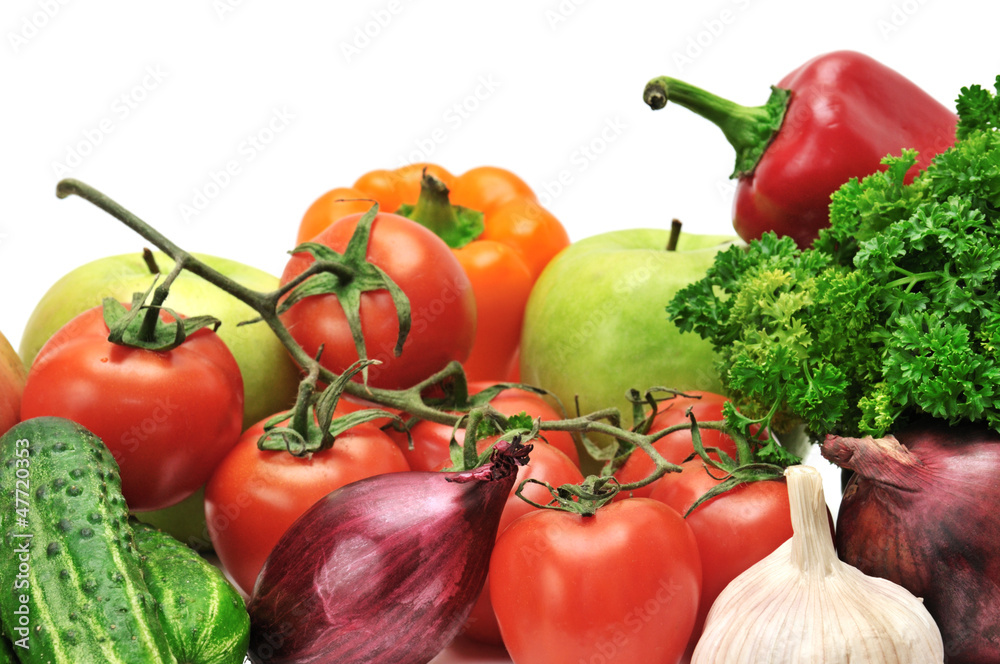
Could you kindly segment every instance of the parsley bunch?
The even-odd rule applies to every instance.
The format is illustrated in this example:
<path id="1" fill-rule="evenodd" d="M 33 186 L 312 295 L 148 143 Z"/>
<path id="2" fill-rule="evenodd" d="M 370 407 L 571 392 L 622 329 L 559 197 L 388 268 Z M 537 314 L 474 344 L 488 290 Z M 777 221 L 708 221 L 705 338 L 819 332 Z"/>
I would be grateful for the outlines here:
<path id="1" fill-rule="evenodd" d="M 812 434 L 883 435 L 900 419 L 922 413 L 951 422 L 982 421 L 1000 431 L 1000 128 L 1000 75 L 993 93 L 978 86 L 963 88 L 957 102 L 959 121 L 956 143 L 907 185 L 903 179 L 917 156 L 911 151 L 884 158 L 885 171 L 845 183 L 831 198 L 830 225 L 809 249 L 799 250 L 791 239 L 768 234 L 746 247 L 733 247 L 720 254 L 704 278 L 678 293 L 666 309 L 680 329 L 695 332 L 712 342 L 720 356 L 718 367 L 731 398 L 746 415 L 762 417 L 778 406 L 771 426 L 781 429 L 803 421 Z"/>

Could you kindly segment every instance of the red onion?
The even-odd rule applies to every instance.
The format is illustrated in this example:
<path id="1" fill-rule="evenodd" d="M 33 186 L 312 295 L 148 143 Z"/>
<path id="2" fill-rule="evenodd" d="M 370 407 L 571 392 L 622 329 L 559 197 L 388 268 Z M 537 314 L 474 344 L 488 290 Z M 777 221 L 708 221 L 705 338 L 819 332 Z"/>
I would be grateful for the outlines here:
<path id="1" fill-rule="evenodd" d="M 822 446 L 822 455 L 837 465 L 856 473 L 845 489 L 838 517 L 836 542 L 839 557 L 866 573 L 896 582 L 923 599 L 942 632 L 948 664 L 1000 663 L 1000 435 L 982 425 L 951 426 L 936 420 L 926 420 L 882 439 L 828 436 Z"/>
<path id="2" fill-rule="evenodd" d="M 410 471 L 369 477 L 335 490 L 304 513 L 280 539 L 262 568 L 248 605 L 251 621 L 250 658 L 254 663 L 426 664 L 457 635 L 483 586 L 501 514 L 517 475 L 517 466 L 526 462 L 530 446 L 498 442 L 490 463 L 471 471 L 452 473 Z"/>

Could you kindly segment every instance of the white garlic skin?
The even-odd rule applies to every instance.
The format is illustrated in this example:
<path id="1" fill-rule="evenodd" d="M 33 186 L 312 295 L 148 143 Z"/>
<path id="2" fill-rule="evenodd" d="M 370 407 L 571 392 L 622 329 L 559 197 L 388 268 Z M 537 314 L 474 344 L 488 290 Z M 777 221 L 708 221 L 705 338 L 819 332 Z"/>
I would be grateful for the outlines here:
<path id="1" fill-rule="evenodd" d="M 690 664 L 943 664 L 944 648 L 939 629 L 920 599 L 892 581 L 868 576 L 837 558 L 830 530 L 819 471 L 807 466 L 795 466 L 786 471 L 792 514 L 794 536 L 728 585 L 718 597 L 707 616 L 705 628 L 695 650 Z"/>

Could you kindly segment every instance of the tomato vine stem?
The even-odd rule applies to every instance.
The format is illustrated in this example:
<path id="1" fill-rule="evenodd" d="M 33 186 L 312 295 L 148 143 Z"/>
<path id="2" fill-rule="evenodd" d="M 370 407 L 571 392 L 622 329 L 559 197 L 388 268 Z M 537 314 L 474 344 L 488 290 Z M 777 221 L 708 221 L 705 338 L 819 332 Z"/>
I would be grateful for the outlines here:
<path id="1" fill-rule="evenodd" d="M 171 285 L 184 268 L 183 262 L 176 262 L 171 271 L 161 283 L 157 285 L 153 292 L 153 297 L 150 304 L 151 306 L 145 311 L 139 332 L 139 338 L 144 341 L 152 341 L 154 337 L 154 331 L 160 315 L 159 307 L 162 306 L 168 294 Z"/>
<path id="2" fill-rule="evenodd" d="M 281 300 L 307 279 L 324 271 L 349 280 L 354 274 L 342 264 L 326 260 L 316 260 L 298 276 L 273 291 L 261 292 L 250 289 L 220 273 L 177 245 L 146 222 L 98 190 L 76 179 L 64 179 L 57 184 L 57 197 L 77 196 L 105 211 L 172 258 L 176 265 L 163 284 L 161 302 L 166 295 L 166 289 L 181 270 L 187 270 L 245 303 L 255 311 L 259 318 L 242 324 L 264 323 L 268 325 L 296 362 L 313 381 L 343 385 L 343 392 L 383 407 L 395 409 L 415 418 L 458 427 L 477 422 L 483 414 L 456 413 L 428 404 L 423 397 L 428 387 L 458 380 L 461 390 L 467 390 L 464 370 L 458 362 L 452 362 L 438 372 L 410 388 L 399 390 L 376 388 L 349 380 L 325 368 L 296 342 L 278 315 Z M 594 510 L 583 510 L 589 514 L 619 491 L 631 491 L 654 481 L 669 472 L 679 472 L 681 467 L 665 460 L 653 446 L 657 440 L 674 432 L 695 427 L 731 432 L 726 422 L 685 422 L 651 433 L 645 433 L 623 427 L 621 412 L 616 408 L 608 408 L 575 417 L 537 422 L 538 431 L 564 431 L 583 435 L 589 433 L 603 434 L 634 448 L 640 449 L 653 460 L 656 469 L 647 477 L 633 483 L 621 483 L 607 475 L 589 477 L 582 486 L 572 489 L 567 487 L 551 488 L 554 502 L 595 501 Z"/>

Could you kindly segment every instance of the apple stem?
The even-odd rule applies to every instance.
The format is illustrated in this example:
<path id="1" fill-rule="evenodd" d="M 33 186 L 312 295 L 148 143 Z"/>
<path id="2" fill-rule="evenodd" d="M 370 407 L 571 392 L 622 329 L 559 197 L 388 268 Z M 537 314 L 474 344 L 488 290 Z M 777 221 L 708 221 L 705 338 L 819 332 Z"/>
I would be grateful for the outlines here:
<path id="1" fill-rule="evenodd" d="M 666 247 L 666 251 L 675 251 L 678 243 L 681 231 L 682 223 L 679 219 L 673 218 L 671 224 L 671 228 L 670 233 Z"/>
<path id="2" fill-rule="evenodd" d="M 142 257 L 151 275 L 161 274 L 161 271 L 155 259 L 153 252 L 147 247 L 144 247 L 142 253 Z"/>

